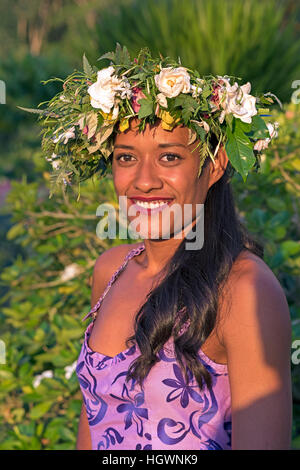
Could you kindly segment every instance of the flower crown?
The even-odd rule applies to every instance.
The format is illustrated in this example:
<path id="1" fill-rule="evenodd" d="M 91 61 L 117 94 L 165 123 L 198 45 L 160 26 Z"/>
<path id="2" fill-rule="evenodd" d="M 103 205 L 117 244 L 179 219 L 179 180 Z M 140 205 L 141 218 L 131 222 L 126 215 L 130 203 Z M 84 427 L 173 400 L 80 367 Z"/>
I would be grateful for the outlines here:
<path id="1" fill-rule="evenodd" d="M 260 167 L 259 152 L 268 147 L 271 139 L 277 136 L 278 123 L 265 122 L 263 117 L 270 116 L 268 106 L 274 103 L 273 96 L 281 104 L 276 96 L 269 92 L 256 97 L 250 95 L 251 86 L 250 82 L 240 86 L 237 82 L 242 78 L 230 76 L 201 76 L 199 72 L 182 66 L 179 57 L 177 62 L 167 57 L 152 58 L 151 53 L 147 47 L 141 49 L 137 57 L 132 61 L 126 47 L 122 47 L 117 43 L 115 52 L 108 52 L 96 60 L 110 59 L 110 66 L 100 69 L 90 65 L 84 53 L 83 56 L 83 72 L 75 71 L 65 79 L 53 78 L 41 83 L 58 80 L 63 82 L 63 90 L 51 99 L 38 105 L 48 104 L 44 110 L 18 107 L 25 111 L 38 113 L 42 126 L 42 150 L 46 160 L 51 162 L 53 171 L 50 176 L 51 188 L 51 196 L 62 183 L 71 185 L 73 181 L 81 182 L 99 172 L 102 178 L 111 168 L 111 156 L 116 135 L 129 129 L 129 119 L 135 116 L 140 120 L 138 128 L 141 133 L 147 123 L 154 124 L 159 118 L 163 129 L 171 131 L 176 125 L 184 124 L 189 130 L 189 145 L 199 138 L 199 143 L 193 151 L 199 148 L 199 176 L 205 159 L 209 156 L 213 161 L 220 146 L 225 144 L 225 149 L 232 166 L 242 177 L 245 183 L 249 169 L 255 166 L 256 170 Z M 212 150 L 211 139 L 213 134 L 217 140 L 217 145 Z"/>

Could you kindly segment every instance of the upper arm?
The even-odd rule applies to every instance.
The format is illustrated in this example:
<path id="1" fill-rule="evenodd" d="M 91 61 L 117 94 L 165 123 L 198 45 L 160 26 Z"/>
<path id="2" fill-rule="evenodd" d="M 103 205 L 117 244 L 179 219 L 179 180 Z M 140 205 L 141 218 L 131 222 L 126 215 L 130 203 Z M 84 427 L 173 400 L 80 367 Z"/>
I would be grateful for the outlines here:
<path id="1" fill-rule="evenodd" d="M 223 327 L 223 340 L 226 351 L 231 394 L 232 426 L 232 446 L 233 450 L 242 449 L 290 449 L 292 419 L 292 399 L 290 357 L 291 337 L 291 324 L 288 306 L 284 293 L 277 279 L 269 268 L 265 268 L 254 262 L 250 262 L 247 269 L 232 283 L 231 295 L 230 312 Z"/>

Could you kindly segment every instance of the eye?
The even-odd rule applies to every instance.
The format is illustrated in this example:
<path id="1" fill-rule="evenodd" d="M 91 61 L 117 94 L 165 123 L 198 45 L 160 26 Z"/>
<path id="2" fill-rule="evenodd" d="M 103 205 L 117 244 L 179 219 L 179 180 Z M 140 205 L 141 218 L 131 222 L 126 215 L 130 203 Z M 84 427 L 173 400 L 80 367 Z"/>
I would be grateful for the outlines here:
<path id="1" fill-rule="evenodd" d="M 129 159 L 121 160 L 122 157 L 126 157 L 133 158 L 132 155 L 128 154 L 122 154 L 118 156 L 117 155 L 116 160 L 120 160 L 122 162 L 127 162 L 131 160 Z"/>
<path id="2" fill-rule="evenodd" d="M 172 160 L 168 160 L 166 161 L 171 162 L 176 161 L 175 158 L 177 159 L 181 159 L 183 158 L 175 154 L 166 154 L 161 158 L 168 157 L 173 157 L 173 159 Z"/>

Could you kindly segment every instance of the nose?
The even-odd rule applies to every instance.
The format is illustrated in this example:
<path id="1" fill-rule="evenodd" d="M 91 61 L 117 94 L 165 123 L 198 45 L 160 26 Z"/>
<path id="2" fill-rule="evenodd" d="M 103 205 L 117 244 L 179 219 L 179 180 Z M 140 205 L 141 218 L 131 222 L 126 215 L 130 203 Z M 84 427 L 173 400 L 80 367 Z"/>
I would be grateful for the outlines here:
<path id="1" fill-rule="evenodd" d="M 158 170 L 155 166 L 151 160 L 146 158 L 142 161 L 140 161 L 137 167 L 136 172 L 134 179 L 134 188 L 143 192 L 149 192 L 153 189 L 160 189 L 163 185 L 163 183 L 159 176 Z"/>

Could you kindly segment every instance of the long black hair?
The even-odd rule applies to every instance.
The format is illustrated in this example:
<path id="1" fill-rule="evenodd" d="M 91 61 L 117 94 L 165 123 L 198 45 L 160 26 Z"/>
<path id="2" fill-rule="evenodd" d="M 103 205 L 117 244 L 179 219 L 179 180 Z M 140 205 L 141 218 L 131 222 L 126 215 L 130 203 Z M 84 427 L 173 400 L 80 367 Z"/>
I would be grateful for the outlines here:
<path id="1" fill-rule="evenodd" d="M 239 218 L 235 206 L 231 184 L 234 170 L 229 160 L 226 169 L 221 178 L 209 188 L 204 205 L 204 244 L 200 250 L 185 250 L 186 238 L 182 240 L 176 251 L 164 269 L 165 274 L 162 281 L 148 294 L 147 299 L 135 316 L 135 334 L 127 339 L 127 344 L 131 341 L 137 341 L 141 354 L 131 363 L 125 380 L 134 379 L 143 387 L 143 382 L 153 365 L 159 360 L 157 354 L 172 335 L 174 340 L 174 352 L 188 383 L 188 369 L 194 375 L 201 391 L 205 382 L 210 389 L 213 381 L 209 372 L 199 359 L 198 352 L 216 325 L 218 306 L 223 285 L 227 279 L 234 262 L 242 250 L 248 250 L 263 259 L 263 247 L 247 230 Z M 186 321 L 190 322 L 190 327 L 181 335 L 180 330 Z M 177 313 L 182 307 L 186 307 L 182 316 L 178 317 L 179 321 L 175 321 Z M 210 159 L 207 157 L 202 168 L 206 167 Z"/>

